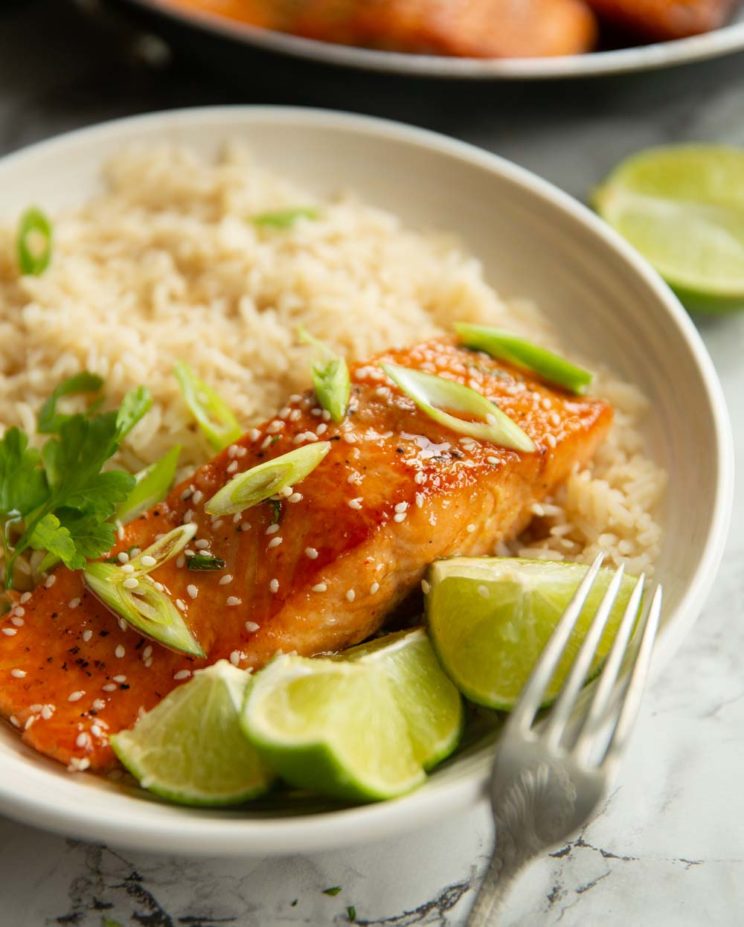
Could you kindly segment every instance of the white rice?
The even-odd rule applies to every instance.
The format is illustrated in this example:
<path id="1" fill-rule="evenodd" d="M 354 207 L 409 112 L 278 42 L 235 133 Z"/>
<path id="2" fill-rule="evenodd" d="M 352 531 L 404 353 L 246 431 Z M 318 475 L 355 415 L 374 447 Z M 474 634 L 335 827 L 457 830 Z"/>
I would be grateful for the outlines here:
<path id="1" fill-rule="evenodd" d="M 246 151 L 231 148 L 215 165 L 184 149 L 152 148 L 123 152 L 105 167 L 105 191 L 81 208 L 54 216 L 55 244 L 53 264 L 43 276 L 18 278 L 14 222 L 0 228 L 0 423 L 34 432 L 36 412 L 58 382 L 84 368 L 102 375 L 112 404 L 134 385 L 148 385 L 155 405 L 131 436 L 119 462 L 133 471 L 158 458 L 175 443 L 182 444 L 184 467 L 199 465 L 210 453 L 193 424 L 171 372 L 176 361 L 185 360 L 222 395 L 246 427 L 271 415 L 289 394 L 308 385 L 308 357 L 295 338 L 298 324 L 353 358 L 362 358 L 391 346 L 412 343 L 444 330 L 453 319 L 497 323 L 547 344 L 557 343 L 546 322 L 529 302 L 504 304 L 484 279 L 480 264 L 448 238 L 405 229 L 396 217 L 346 196 L 324 201 L 253 164 Z M 664 474 L 645 454 L 639 424 L 647 403 L 635 387 L 602 373 L 593 391 L 613 403 L 617 415 L 612 434 L 589 467 L 573 475 L 550 503 L 540 507 L 528 533 L 508 548 L 523 555 L 587 560 L 603 548 L 614 562 L 625 561 L 632 572 L 650 568 L 658 552 L 661 530 L 653 514 L 664 488 Z M 311 205 L 321 211 L 319 220 L 301 219 L 287 231 L 258 228 L 248 219 L 261 212 Z"/>

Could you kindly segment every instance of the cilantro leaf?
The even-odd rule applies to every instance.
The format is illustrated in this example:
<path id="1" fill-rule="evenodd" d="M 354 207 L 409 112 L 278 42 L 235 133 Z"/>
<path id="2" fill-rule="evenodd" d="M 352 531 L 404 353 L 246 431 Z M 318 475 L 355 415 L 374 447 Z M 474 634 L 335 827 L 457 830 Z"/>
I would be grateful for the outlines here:
<path id="1" fill-rule="evenodd" d="M 58 513 L 61 524 L 69 534 L 77 552 L 86 560 L 95 559 L 110 550 L 114 545 L 116 538 L 116 528 L 114 524 L 108 521 L 102 521 L 99 515 L 91 513 L 86 514 L 72 510 L 61 509 Z"/>
<path id="2" fill-rule="evenodd" d="M 28 448 L 28 436 L 17 428 L 10 428 L 0 442 L 0 513 L 8 515 L 12 512 L 22 516 L 29 514 L 43 503 L 48 492 L 43 471 L 39 468 L 40 456 L 37 450 Z"/>
<path id="3" fill-rule="evenodd" d="M 62 382 L 45 402 L 38 413 L 37 426 L 39 433 L 50 434 L 59 432 L 61 427 L 71 416 L 56 412 L 57 403 L 61 397 L 72 395 L 100 392 L 104 382 L 102 378 L 85 370 Z M 87 409 L 89 414 L 98 403 L 94 403 Z"/>
<path id="4" fill-rule="evenodd" d="M 58 558 L 69 568 L 74 570 L 81 569 L 85 566 L 85 557 L 78 552 L 74 541 L 67 527 L 63 526 L 58 518 L 53 514 L 49 513 L 36 523 L 28 540 L 29 546 L 36 550 L 44 550 Z"/>
<path id="5" fill-rule="evenodd" d="M 123 471 L 112 470 L 92 475 L 85 483 L 74 488 L 64 494 L 64 507 L 95 515 L 100 519 L 106 519 L 112 516 L 120 503 L 124 501 L 135 484 L 135 477 Z"/>
<path id="6" fill-rule="evenodd" d="M 149 390 L 143 386 L 138 386 L 125 395 L 116 417 L 116 439 L 118 444 L 127 435 L 149 410 L 152 406 L 153 401 Z"/>

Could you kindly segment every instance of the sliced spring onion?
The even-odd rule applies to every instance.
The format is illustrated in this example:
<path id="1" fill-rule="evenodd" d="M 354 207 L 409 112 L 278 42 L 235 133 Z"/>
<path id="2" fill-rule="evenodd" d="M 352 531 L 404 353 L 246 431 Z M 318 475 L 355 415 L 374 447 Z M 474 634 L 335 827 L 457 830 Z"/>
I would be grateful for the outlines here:
<path id="1" fill-rule="evenodd" d="M 31 207 L 24 212 L 19 221 L 16 244 L 19 267 L 23 275 L 39 276 L 47 269 L 51 261 L 53 246 L 53 232 L 51 223 L 47 216 L 39 209 L 35 207 Z"/>
<path id="2" fill-rule="evenodd" d="M 383 369 L 387 375 L 418 408 L 434 420 L 460 434 L 487 441 L 509 448 L 532 453 L 536 448 L 532 441 L 516 423 L 492 402 L 469 387 L 441 377 L 396 365 L 382 364 Z M 468 421 L 453 415 L 445 409 L 476 417 L 478 421 Z"/>
<path id="3" fill-rule="evenodd" d="M 146 574 L 156 569 L 180 553 L 187 545 L 197 532 L 197 525 L 189 523 L 177 527 L 164 535 L 147 548 L 143 550 L 135 557 L 129 559 L 128 566 L 135 568 L 126 572 L 120 570 L 123 579 L 133 575 L 138 576 Z"/>
<path id="4" fill-rule="evenodd" d="M 308 333 L 304 328 L 300 326 L 299 333 L 300 342 L 316 347 L 320 356 L 312 365 L 312 378 L 317 399 L 322 408 L 327 410 L 334 422 L 342 422 L 348 407 L 351 387 L 349 370 L 345 358 L 334 353 L 328 346 Z"/>
<path id="5" fill-rule="evenodd" d="M 469 348 L 482 351 L 498 359 L 504 360 L 541 377 L 545 380 L 580 395 L 585 394 L 593 379 L 593 373 L 574 364 L 562 357 L 520 337 L 499 329 L 467 323 L 456 323 L 454 327 L 462 344 Z"/>
<path id="6" fill-rule="evenodd" d="M 121 567 L 101 562 L 89 563 L 83 574 L 87 587 L 109 609 L 142 634 L 173 650 L 198 657 L 204 657 L 205 653 L 189 629 L 182 615 L 166 593 L 159 591 L 150 578 L 144 575 L 139 575 L 137 589 L 128 589 L 122 583 L 127 574 L 122 574 Z"/>
<path id="7" fill-rule="evenodd" d="M 135 475 L 136 483 L 129 495 L 119 507 L 115 518 L 124 525 L 133 520 L 145 511 L 164 499 L 173 481 L 182 447 L 176 445 L 161 458 Z"/>
<path id="8" fill-rule="evenodd" d="M 216 571 L 224 569 L 226 565 L 225 561 L 212 555 L 202 554 L 195 554 L 194 556 L 187 558 L 187 568 L 192 571 L 196 572 L 203 571 Z"/>
<path id="9" fill-rule="evenodd" d="M 126 393 L 116 414 L 116 440 L 120 443 L 151 408 L 153 403 L 152 395 L 147 387 L 140 385 Z"/>
<path id="10" fill-rule="evenodd" d="M 328 441 L 305 445 L 237 475 L 218 491 L 206 504 L 204 508 L 207 513 L 214 516 L 220 516 L 239 513 L 268 499 L 288 486 L 296 485 L 311 473 L 320 463 L 331 449 L 331 445 Z"/>
<path id="11" fill-rule="evenodd" d="M 312 220 L 316 220 L 320 218 L 320 213 L 318 209 L 311 207 L 295 207 L 281 210 L 264 212 L 253 216 L 251 220 L 253 224 L 259 227 L 264 227 L 278 229 L 287 229 L 292 227 L 298 220 L 303 218 Z"/>
<path id="12" fill-rule="evenodd" d="M 213 388 L 198 378 L 186 363 L 178 362 L 173 371 L 179 383 L 185 401 L 207 439 L 215 450 L 220 450 L 232 443 L 240 437 L 242 430 L 234 414 Z"/>

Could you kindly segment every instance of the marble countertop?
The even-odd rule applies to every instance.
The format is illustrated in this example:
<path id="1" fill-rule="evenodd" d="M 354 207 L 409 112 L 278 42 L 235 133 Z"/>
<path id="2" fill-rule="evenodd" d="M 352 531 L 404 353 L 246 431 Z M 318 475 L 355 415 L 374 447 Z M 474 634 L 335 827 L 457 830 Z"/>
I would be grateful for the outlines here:
<path id="1" fill-rule="evenodd" d="M 6 0 L 0 9 L 0 153 L 77 126 L 132 113 L 177 106 L 232 102 L 265 102 L 331 106 L 400 118 L 458 136 L 509 157 L 581 197 L 626 153 L 658 142 L 700 139 L 744 143 L 744 56 L 668 73 L 577 83 L 463 85 L 414 83 L 321 73 L 297 81 L 290 66 L 212 73 L 180 54 L 165 56 L 159 46 L 109 22 L 93 22 L 61 0 Z M 739 925 L 744 917 L 744 682 L 740 655 L 744 650 L 744 522 L 735 517 L 724 565 L 705 611 L 675 659 L 651 687 L 618 786 L 599 815 L 575 840 L 533 865 L 515 887 L 503 925 L 681 927 Z M 186 860 L 108 849 L 58 837 L 0 818 L 0 926 L 5 927 L 102 927 L 106 920 L 145 927 L 275 927 L 348 923 L 346 907 L 355 906 L 358 924 L 392 927 L 463 924 L 489 844 L 489 821 L 475 811 L 408 836 L 354 850 L 278 860 Z M 736 434 L 739 484 L 735 509 L 740 512 L 744 466 L 744 315 L 698 321 L 723 382 Z M 322 894 L 330 885 L 343 887 L 337 896 Z"/>

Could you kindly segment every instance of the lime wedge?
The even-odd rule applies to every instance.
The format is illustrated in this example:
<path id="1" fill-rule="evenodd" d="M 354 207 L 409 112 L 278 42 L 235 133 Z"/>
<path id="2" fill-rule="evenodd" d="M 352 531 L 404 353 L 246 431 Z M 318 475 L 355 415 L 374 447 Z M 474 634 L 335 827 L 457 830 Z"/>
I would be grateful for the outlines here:
<path id="1" fill-rule="evenodd" d="M 239 721 L 240 711 L 251 676 L 224 660 L 196 673 L 190 681 L 174 690 L 153 709 L 140 718 L 133 729 L 112 736 L 111 744 L 120 761 L 138 780 L 143 787 L 162 797 L 181 804 L 214 806 L 239 803 L 265 792 L 271 783 L 273 776 L 243 735 Z"/>
<path id="2" fill-rule="evenodd" d="M 460 738 L 463 724 L 463 706 L 459 691 L 443 670 L 424 629 L 418 628 L 386 635 L 368 643 L 351 648 L 340 656 L 345 660 L 379 666 L 385 673 L 397 704 L 408 725 L 409 735 L 415 758 L 426 770 L 431 768 L 453 752 Z"/>
<path id="3" fill-rule="evenodd" d="M 511 710 L 540 654 L 588 568 L 585 564 L 511 558 L 455 558 L 434 563 L 429 574 L 430 587 L 425 601 L 426 617 L 432 642 L 444 668 L 461 691 L 473 702 L 491 708 Z M 613 573 L 603 569 L 594 584 L 563 658 L 549 688 L 545 704 L 549 704 L 556 696 Z M 610 647 L 635 582 L 632 577 L 623 577 L 617 600 L 598 648 L 592 672 L 597 672 Z"/>
<path id="4" fill-rule="evenodd" d="M 595 193 L 594 202 L 598 212 L 654 266 L 690 308 L 705 311 L 723 311 L 744 307 L 744 150 L 720 146 L 698 145 L 651 149 L 636 155 L 623 162 Z"/>
<path id="5" fill-rule="evenodd" d="M 426 776 L 414 753 L 404 715 L 398 707 L 385 671 L 376 664 L 280 655 L 258 674 L 248 692 L 242 715 L 243 731 L 267 763 L 290 784 L 338 799 L 371 800 L 390 798 L 404 793 L 421 784 Z"/>

